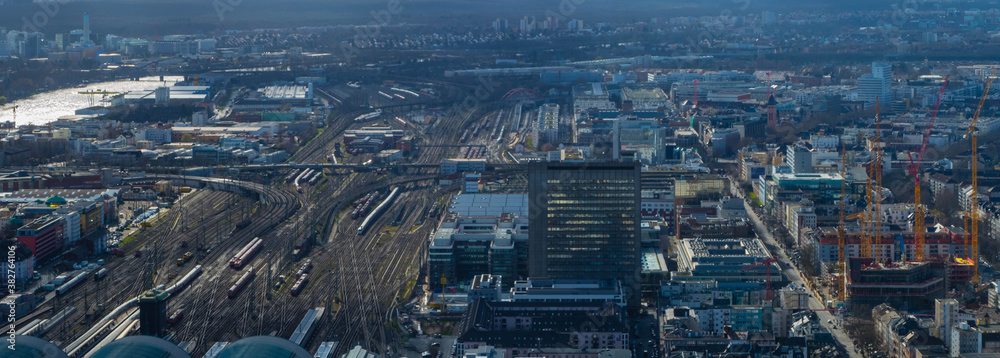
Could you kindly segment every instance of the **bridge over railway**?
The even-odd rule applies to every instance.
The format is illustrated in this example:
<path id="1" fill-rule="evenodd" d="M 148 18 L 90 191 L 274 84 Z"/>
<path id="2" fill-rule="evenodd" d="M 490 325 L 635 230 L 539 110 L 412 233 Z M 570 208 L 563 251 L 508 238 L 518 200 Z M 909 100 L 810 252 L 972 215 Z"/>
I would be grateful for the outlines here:
<path id="1" fill-rule="evenodd" d="M 208 185 L 218 186 L 233 185 L 231 179 L 216 179 L 209 175 L 192 174 L 188 175 L 166 173 L 203 173 L 215 170 L 233 170 L 250 172 L 261 171 L 291 169 L 311 169 L 316 170 L 329 169 L 333 170 L 344 169 L 355 171 L 372 171 L 380 169 L 440 169 L 440 164 L 431 163 L 417 164 L 398 164 L 376 165 L 329 163 L 283 163 L 278 164 L 223 165 L 217 166 L 190 167 L 176 166 L 120 166 L 115 168 L 138 173 L 164 173 L 166 174 L 148 174 L 143 177 L 125 179 L 128 182 L 145 182 L 155 177 L 164 178 L 185 178 L 197 181 L 202 180 L 195 186 Z M 46 168 L 42 167 L 12 167 L 7 169 L 13 171 L 24 171 L 34 174 L 48 174 L 87 170 L 97 171 L 107 167 L 78 166 L 74 167 Z M 502 163 L 486 163 L 486 170 L 506 171 L 511 170 L 522 170 L 526 168 L 526 164 Z M 469 147 L 481 147 L 481 145 L 438 145 L 426 147 L 442 147 L 446 148 Z"/>

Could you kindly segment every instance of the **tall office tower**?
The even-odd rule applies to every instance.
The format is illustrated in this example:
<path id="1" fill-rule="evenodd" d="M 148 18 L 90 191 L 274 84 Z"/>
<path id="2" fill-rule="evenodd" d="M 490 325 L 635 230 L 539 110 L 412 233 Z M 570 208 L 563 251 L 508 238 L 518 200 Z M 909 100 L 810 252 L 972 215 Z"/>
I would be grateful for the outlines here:
<path id="1" fill-rule="evenodd" d="M 85 47 L 89 44 L 91 40 L 90 37 L 90 22 L 89 15 L 88 13 L 84 13 L 84 23 L 82 43 Z"/>
<path id="2" fill-rule="evenodd" d="M 147 335 L 161 337 L 165 335 L 167 322 L 166 311 L 166 305 L 169 294 L 165 291 L 152 289 L 145 292 L 139 297 L 139 327 L 141 335 Z"/>
<path id="3" fill-rule="evenodd" d="M 891 64 L 880 62 L 872 62 L 872 73 L 864 76 L 858 79 L 858 94 L 859 100 L 863 101 L 869 106 L 874 106 L 877 97 L 881 105 L 886 106 L 892 99 L 892 92 L 891 88 L 892 82 L 892 69 Z"/>
<path id="4" fill-rule="evenodd" d="M 639 162 L 621 163 L 573 163 L 537 162 L 529 165 L 529 276 L 559 279 L 580 279 L 608 281 L 621 280 L 624 287 L 629 288 L 629 305 L 637 305 L 639 301 L 640 245 L 640 166 Z"/>

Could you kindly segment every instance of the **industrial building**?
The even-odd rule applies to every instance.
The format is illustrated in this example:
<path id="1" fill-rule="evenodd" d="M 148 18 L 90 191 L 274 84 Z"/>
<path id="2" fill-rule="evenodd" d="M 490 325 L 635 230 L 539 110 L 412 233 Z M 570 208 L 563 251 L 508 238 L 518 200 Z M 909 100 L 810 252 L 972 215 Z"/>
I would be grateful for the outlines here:
<path id="1" fill-rule="evenodd" d="M 165 86 L 150 90 L 134 91 L 117 95 L 112 99 L 111 104 L 116 106 L 128 103 L 157 104 L 176 103 L 180 102 L 185 103 L 201 103 L 209 100 L 211 93 L 211 86 Z"/>
<path id="2" fill-rule="evenodd" d="M 370 153 L 374 153 L 386 149 L 402 149 L 397 147 L 397 143 L 404 139 L 405 134 L 403 130 L 392 129 L 388 127 L 364 127 L 359 130 L 346 130 L 342 141 L 349 151 L 355 149 Z"/>
<path id="3" fill-rule="evenodd" d="M 629 112 L 633 109 L 640 109 L 655 110 L 665 108 L 671 108 L 672 106 L 666 93 L 661 89 L 657 87 L 649 88 L 632 88 L 626 87 L 621 89 L 621 96 L 623 103 L 623 111 Z M 626 108 L 625 103 L 630 103 L 632 108 Z"/>
<path id="4" fill-rule="evenodd" d="M 288 107 L 302 106 L 302 107 L 311 105 L 313 98 L 314 84 L 310 82 L 307 86 L 297 85 L 279 85 L 269 86 L 252 93 L 245 98 L 236 103 L 233 107 L 233 111 L 251 111 L 274 110 L 282 109 Z"/>
<path id="5" fill-rule="evenodd" d="M 482 158 L 476 159 L 450 158 L 442 160 L 440 167 L 440 174 L 445 175 L 453 174 L 463 172 L 483 172 L 486 168 L 486 159 Z"/>

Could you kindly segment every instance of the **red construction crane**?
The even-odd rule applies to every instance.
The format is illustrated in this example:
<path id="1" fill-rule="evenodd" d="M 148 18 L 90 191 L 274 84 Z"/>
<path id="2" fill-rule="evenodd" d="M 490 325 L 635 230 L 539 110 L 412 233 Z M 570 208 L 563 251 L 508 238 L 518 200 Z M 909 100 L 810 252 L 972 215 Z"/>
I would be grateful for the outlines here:
<path id="1" fill-rule="evenodd" d="M 914 227 L 915 231 L 914 254 L 916 261 L 924 261 L 925 234 L 926 230 L 925 219 L 925 212 L 921 202 L 921 188 L 919 167 L 924 157 L 925 151 L 929 141 L 929 137 L 934 126 L 944 92 L 947 85 L 949 76 L 946 76 L 942 85 L 937 95 L 935 106 L 930 118 L 927 129 L 924 134 L 922 143 L 916 163 L 911 153 L 908 153 L 909 162 L 908 169 L 909 174 L 913 176 L 915 184 L 914 210 Z M 905 256 L 905 246 L 902 250 Z"/>
<path id="2" fill-rule="evenodd" d="M 766 266 L 766 298 L 769 302 L 771 299 L 771 264 L 779 261 L 774 257 L 770 257 L 763 260 L 753 264 L 742 267 L 744 271 L 750 270 L 762 266 Z"/>

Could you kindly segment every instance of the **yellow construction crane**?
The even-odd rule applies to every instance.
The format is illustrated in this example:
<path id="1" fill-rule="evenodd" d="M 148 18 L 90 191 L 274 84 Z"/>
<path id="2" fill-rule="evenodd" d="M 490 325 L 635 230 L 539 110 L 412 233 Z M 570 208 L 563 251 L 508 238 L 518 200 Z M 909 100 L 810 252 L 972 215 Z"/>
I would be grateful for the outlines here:
<path id="1" fill-rule="evenodd" d="M 83 91 L 77 92 L 80 94 L 89 95 L 89 102 L 91 106 L 95 105 L 94 95 L 102 95 L 102 100 L 104 100 L 110 95 L 119 94 L 121 92 L 115 92 L 98 89 L 96 90 Z"/>
<path id="2" fill-rule="evenodd" d="M 971 145 L 971 155 L 970 162 L 972 182 L 972 197 L 968 201 L 967 216 L 970 223 L 967 227 L 971 245 L 967 248 L 970 253 L 969 258 L 973 264 L 973 273 L 972 284 L 975 285 L 979 283 L 978 264 L 979 259 L 978 240 L 978 157 L 977 132 L 976 125 L 996 74 L 995 68 L 986 84 L 985 89 L 972 119 L 966 135 L 970 139 Z"/>
<path id="3" fill-rule="evenodd" d="M 926 231 L 925 214 L 926 210 L 921 203 L 921 184 L 919 167 L 923 159 L 936 118 L 938 114 L 942 98 L 948 83 L 949 76 L 946 76 L 937 95 L 935 106 L 930 118 L 928 127 L 924 134 L 921 147 L 916 161 L 914 161 L 912 155 L 909 156 L 910 162 L 908 170 L 914 179 L 914 253 L 915 261 L 923 261 L 925 258 L 925 237 Z"/>
<path id="4" fill-rule="evenodd" d="M 880 116 L 879 98 L 876 97 L 875 132 L 871 140 L 871 153 L 872 157 L 869 162 L 866 181 L 866 206 L 864 214 L 860 215 L 862 240 L 860 250 L 860 257 L 873 259 L 875 263 L 880 262 L 881 226 L 879 201 L 881 196 L 881 174 Z M 873 183 L 873 176 L 876 182 Z"/>
<path id="5" fill-rule="evenodd" d="M 846 179 L 847 175 L 846 154 L 846 145 L 842 144 L 842 157 L 841 170 L 842 174 L 840 204 L 840 219 L 838 231 L 838 249 L 839 259 L 838 266 L 841 277 L 841 286 L 839 290 L 838 299 L 843 302 L 847 297 L 847 276 L 846 263 L 847 261 L 845 249 L 846 244 L 845 222 Z"/>
<path id="6" fill-rule="evenodd" d="M 876 128 L 874 140 L 874 164 L 872 169 L 875 173 L 874 204 L 872 221 L 874 221 L 873 228 L 873 239 L 874 249 L 873 257 L 877 262 L 881 262 L 882 252 L 881 244 L 882 232 L 882 213 L 881 209 L 882 195 L 882 147 L 880 133 L 880 117 L 878 99 L 876 97 L 876 107 L 875 124 Z"/>
<path id="7" fill-rule="evenodd" d="M 865 194 L 866 206 L 863 212 L 858 214 L 859 220 L 861 242 L 860 247 L 860 257 L 865 258 L 874 258 L 873 254 L 872 239 L 869 228 L 871 211 L 873 199 L 872 196 L 873 192 L 872 187 L 872 174 L 871 169 L 872 165 L 869 165 L 869 167 L 866 171 L 866 177 Z"/>

